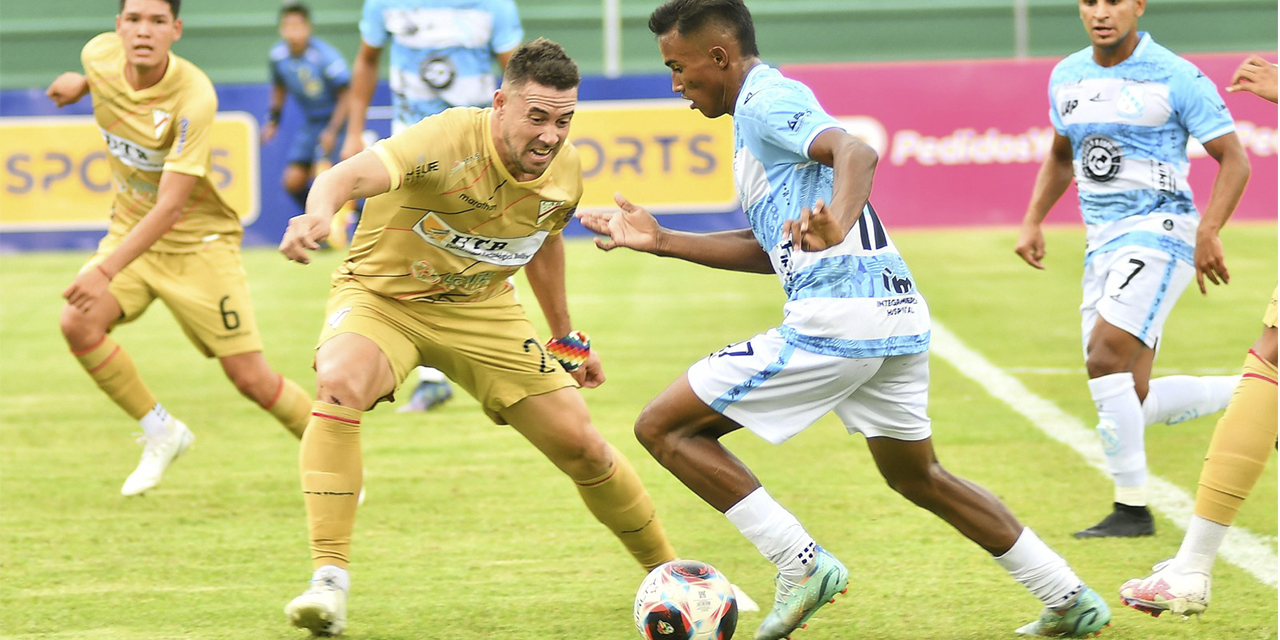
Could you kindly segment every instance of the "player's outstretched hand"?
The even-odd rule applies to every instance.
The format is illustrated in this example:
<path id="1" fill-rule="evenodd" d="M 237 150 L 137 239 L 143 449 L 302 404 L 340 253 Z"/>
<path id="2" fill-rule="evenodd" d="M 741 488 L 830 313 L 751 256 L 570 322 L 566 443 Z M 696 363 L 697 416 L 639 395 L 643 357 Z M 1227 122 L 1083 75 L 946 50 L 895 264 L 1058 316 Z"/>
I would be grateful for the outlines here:
<path id="1" fill-rule="evenodd" d="M 46 91 L 46 95 L 50 98 L 57 107 L 63 107 L 76 102 L 88 92 L 88 86 L 86 76 L 76 72 L 67 72 L 58 76 L 51 84 Z"/>
<path id="2" fill-rule="evenodd" d="M 1039 225 L 1026 224 L 1022 228 L 1015 247 L 1015 253 L 1031 266 L 1043 271 L 1044 267 L 1041 262 L 1046 253 L 1045 242 L 1042 231 Z"/>
<path id="3" fill-rule="evenodd" d="M 107 292 L 110 280 L 101 267 L 95 265 L 80 272 L 69 286 L 62 292 L 62 296 L 72 306 L 82 312 L 87 313 L 100 298 Z"/>
<path id="4" fill-rule="evenodd" d="M 1229 92 L 1247 91 L 1272 102 L 1277 102 L 1277 66 L 1258 56 L 1254 55 L 1246 59 L 1236 70 L 1233 75 L 1230 86 L 1225 89 Z"/>
<path id="5" fill-rule="evenodd" d="M 311 260 L 308 252 L 320 249 L 319 242 L 328 236 L 330 229 L 329 221 L 318 215 L 303 214 L 291 218 L 279 247 L 280 252 L 290 260 L 304 264 L 309 264 Z"/>
<path id="6" fill-rule="evenodd" d="M 602 365 L 597 354 L 594 350 L 589 352 L 587 358 L 583 364 L 573 371 L 569 373 L 577 382 L 581 387 L 590 389 L 598 387 L 605 382 L 606 377 L 603 371 Z"/>
<path id="7" fill-rule="evenodd" d="M 799 219 L 785 220 L 782 237 L 791 239 L 794 247 L 802 251 L 821 251 L 844 242 L 846 232 L 824 201 L 819 199 L 812 208 L 803 208 Z"/>
<path id="8" fill-rule="evenodd" d="M 632 203 L 619 193 L 615 193 L 615 201 L 621 210 L 612 212 L 589 212 L 579 211 L 576 216 L 584 227 L 596 234 L 595 243 L 600 249 L 608 251 L 618 247 L 626 247 L 637 251 L 652 252 L 657 248 L 662 229 L 654 218 L 647 210 Z"/>
<path id="9" fill-rule="evenodd" d="M 1229 274 L 1225 261 L 1225 254 L 1221 240 L 1216 234 L 1208 233 L 1202 233 L 1197 236 L 1194 254 L 1194 260 L 1197 272 L 1197 281 L 1202 294 L 1208 295 L 1205 281 L 1206 276 L 1214 285 L 1225 285 L 1229 283 Z"/>

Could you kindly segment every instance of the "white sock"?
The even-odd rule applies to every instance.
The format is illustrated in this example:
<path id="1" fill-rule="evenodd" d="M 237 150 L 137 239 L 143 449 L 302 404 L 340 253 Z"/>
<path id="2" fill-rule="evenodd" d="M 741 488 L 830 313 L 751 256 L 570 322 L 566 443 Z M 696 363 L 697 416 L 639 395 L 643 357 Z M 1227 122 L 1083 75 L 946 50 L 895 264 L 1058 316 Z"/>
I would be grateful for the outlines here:
<path id="1" fill-rule="evenodd" d="M 1145 453 L 1143 411 L 1135 390 L 1133 376 L 1128 372 L 1122 372 L 1091 379 L 1087 382 L 1099 416 L 1097 429 L 1107 459 L 1108 467 L 1118 488 L 1123 487 L 1127 489 L 1124 493 L 1125 501 L 1119 500 L 1121 491 L 1117 490 L 1117 502 L 1134 506 L 1146 506 L 1145 492 L 1133 490 L 1145 485 L 1147 472 Z"/>
<path id="2" fill-rule="evenodd" d="M 140 419 L 140 423 L 147 439 L 154 442 L 158 442 L 166 439 L 169 435 L 168 423 L 170 416 L 161 404 L 157 403 L 149 412 Z"/>
<path id="3" fill-rule="evenodd" d="M 1181 546 L 1173 562 L 1179 569 L 1185 572 L 1211 573 L 1216 555 L 1230 526 L 1217 523 L 1194 514 L 1189 524 Z"/>
<path id="4" fill-rule="evenodd" d="M 349 592 L 350 588 L 350 578 L 348 570 L 334 565 L 325 565 L 315 570 L 313 574 L 312 580 L 318 581 L 328 579 L 332 580 L 342 591 Z"/>
<path id="5" fill-rule="evenodd" d="M 419 366 L 417 370 L 421 382 L 435 383 L 446 382 L 448 378 L 440 371 L 431 367 Z"/>
<path id="6" fill-rule="evenodd" d="M 799 581 L 810 569 L 816 543 L 794 516 L 768 495 L 764 488 L 760 487 L 726 511 L 725 515 L 758 550 L 777 566 L 780 574 L 789 580 Z"/>
<path id="7" fill-rule="evenodd" d="M 1229 402 L 1240 379 L 1240 375 L 1222 376 L 1194 376 L 1179 375 L 1157 378 L 1150 381 L 1148 394 L 1142 405 L 1145 424 L 1149 425 L 1158 423 L 1175 424 L 1223 410 Z"/>
<path id="8" fill-rule="evenodd" d="M 1014 545 L 1004 554 L 994 558 L 1008 573 L 1051 609 L 1060 609 L 1068 605 L 1074 596 L 1083 590 L 1084 585 L 1062 557 L 1049 548 L 1030 528 L 1024 528 Z"/>

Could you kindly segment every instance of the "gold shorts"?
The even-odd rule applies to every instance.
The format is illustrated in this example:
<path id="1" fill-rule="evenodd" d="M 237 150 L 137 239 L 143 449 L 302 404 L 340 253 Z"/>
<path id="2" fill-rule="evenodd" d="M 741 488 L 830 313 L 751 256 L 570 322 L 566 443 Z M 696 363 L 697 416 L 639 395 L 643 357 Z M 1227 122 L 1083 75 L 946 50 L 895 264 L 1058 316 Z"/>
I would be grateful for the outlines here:
<path id="1" fill-rule="evenodd" d="M 1273 293 L 1268 307 L 1264 314 L 1263 320 L 1264 326 L 1275 328 L 1277 327 L 1277 289 L 1273 289 Z"/>
<path id="2" fill-rule="evenodd" d="M 139 318 L 154 300 L 159 299 L 168 307 L 188 338 L 207 357 L 225 357 L 263 350 L 238 247 L 210 246 L 199 251 L 188 253 L 145 252 L 118 273 L 109 284 L 109 291 L 122 308 L 122 317 L 116 324 L 128 323 Z M 109 255 L 109 250 L 99 250 L 85 265 L 85 269 L 95 266 Z"/>
<path id="3" fill-rule="evenodd" d="M 511 290 L 480 302 L 456 303 L 400 301 L 371 292 L 352 281 L 335 284 L 331 292 L 318 345 L 341 333 L 355 333 L 374 341 L 390 362 L 398 387 L 418 364 L 437 368 L 479 401 L 487 415 L 497 424 L 506 424 L 499 413 L 525 398 L 576 385 L 575 380 L 544 350 L 543 343 Z"/>

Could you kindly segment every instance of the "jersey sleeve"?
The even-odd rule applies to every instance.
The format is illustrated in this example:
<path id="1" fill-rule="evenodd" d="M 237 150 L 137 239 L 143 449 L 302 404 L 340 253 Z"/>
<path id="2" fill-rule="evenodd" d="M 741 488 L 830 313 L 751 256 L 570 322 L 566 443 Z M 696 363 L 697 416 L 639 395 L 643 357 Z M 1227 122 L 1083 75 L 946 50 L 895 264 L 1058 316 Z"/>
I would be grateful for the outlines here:
<path id="1" fill-rule="evenodd" d="M 211 156 L 212 142 L 212 130 L 217 107 L 217 100 L 212 85 L 207 83 L 202 85 L 195 85 L 199 89 L 190 90 L 178 110 L 171 114 L 174 139 L 162 170 L 201 177 L 208 173 Z"/>
<path id="2" fill-rule="evenodd" d="M 756 135 L 772 146 L 785 152 L 798 161 L 810 160 L 809 148 L 820 133 L 833 128 L 842 128 L 839 123 L 822 109 L 813 96 L 797 87 L 784 85 L 763 90 L 755 96 L 758 107 L 748 110 L 749 125 Z"/>
<path id="3" fill-rule="evenodd" d="M 449 153 L 451 136 L 457 135 L 460 124 L 454 114 L 446 112 L 423 119 L 401 132 L 378 142 L 372 148 L 388 172 L 392 191 L 403 188 L 436 190 L 446 172 L 441 170 Z"/>
<path id="4" fill-rule="evenodd" d="M 1171 100 L 1176 116 L 1190 134 L 1202 143 L 1209 141 L 1234 131 L 1234 122 L 1225 104 L 1211 80 L 1193 66 L 1188 65 L 1188 72 L 1177 74 L 1171 84 Z"/>
<path id="5" fill-rule="evenodd" d="M 494 25 L 493 34 L 490 44 L 492 51 L 496 53 L 504 53 L 512 51 L 520 44 L 524 37 L 524 31 L 515 4 L 510 0 L 499 0 L 494 6 Z"/>
<path id="6" fill-rule="evenodd" d="M 110 55 L 114 49 L 121 50 L 122 44 L 118 35 L 113 32 L 106 32 L 92 38 L 82 48 L 80 56 L 81 65 L 87 75 L 92 67 L 92 63 Z"/>
<path id="7" fill-rule="evenodd" d="M 377 48 L 383 48 L 388 40 L 388 34 L 383 12 L 383 3 L 379 0 L 364 0 L 361 19 L 359 23 L 359 30 L 363 41 L 370 46 Z"/>
<path id="8" fill-rule="evenodd" d="M 1065 136 L 1067 135 L 1067 130 L 1056 107 L 1056 102 L 1054 92 L 1054 85 L 1051 80 L 1048 93 L 1049 109 L 1049 117 L 1053 127 L 1058 134 Z"/>

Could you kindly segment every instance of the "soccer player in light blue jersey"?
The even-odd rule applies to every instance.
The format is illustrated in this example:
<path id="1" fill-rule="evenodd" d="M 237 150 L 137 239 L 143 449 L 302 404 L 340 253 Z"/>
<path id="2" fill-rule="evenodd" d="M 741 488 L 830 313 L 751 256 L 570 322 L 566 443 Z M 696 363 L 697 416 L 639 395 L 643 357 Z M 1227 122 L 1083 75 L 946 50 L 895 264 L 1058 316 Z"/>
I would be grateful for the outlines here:
<path id="1" fill-rule="evenodd" d="M 676 90 L 706 117 L 734 116 L 734 179 L 751 228 L 708 234 L 683 233 L 661 228 L 648 212 L 618 196 L 619 213 L 579 213 L 585 227 L 607 238 L 596 239 L 602 250 L 624 247 L 728 270 L 777 274 L 787 295 L 782 325 L 699 360 L 645 408 L 634 426 L 638 438 L 662 465 L 727 518 L 777 566 L 775 603 L 754 637 L 758 640 L 786 638 L 847 585 L 850 574 L 837 558 L 817 544 L 795 517 L 771 497 L 750 470 L 722 445 L 719 438 L 743 427 L 777 445 L 834 411 L 850 433 L 863 433 L 879 470 L 893 489 L 946 521 L 985 550 L 1046 605 L 1040 617 L 1017 631 L 1025 635 L 1083 637 L 1108 625 L 1111 612 L 1097 593 L 1085 586 L 1067 564 L 988 491 L 943 469 L 934 454 L 928 410 L 930 318 L 926 303 L 869 199 L 877 156 L 873 149 L 844 131 L 806 87 L 759 60 L 751 15 L 741 0 L 670 0 L 654 11 L 649 22 Z"/>
<path id="2" fill-rule="evenodd" d="M 1152 536 L 1155 522 L 1147 506 L 1147 471 L 1144 435 L 1146 425 L 1178 422 L 1222 410 L 1228 403 L 1239 376 L 1172 376 L 1150 379 L 1164 321 L 1194 276 L 1205 294 L 1205 280 L 1226 285 L 1229 277 L 1219 233 L 1242 196 L 1250 166 L 1227 109 L 1211 81 L 1195 67 L 1137 30 L 1137 21 L 1145 9 L 1145 0 L 1079 0 L 1080 16 L 1093 44 L 1058 63 L 1050 77 L 1050 117 L 1056 131 L 1051 149 L 1038 174 L 1015 252 L 1038 270 L 1046 248 L 1040 224 L 1074 178 L 1087 231 L 1083 285 L 1082 332 L 1089 389 L 1098 411 L 1098 431 L 1115 485 L 1113 511 L 1100 522 L 1074 534 L 1078 538 Z M 1192 135 L 1219 164 L 1219 171 L 1203 217 L 1197 211 L 1187 179 L 1189 166 L 1186 147 Z"/>
<path id="3" fill-rule="evenodd" d="M 524 35 L 513 0 L 365 0 L 359 25 L 362 41 L 354 63 L 347 131 L 362 133 L 376 84 L 382 49 L 390 45 L 390 83 L 393 113 L 391 131 L 395 135 L 424 118 L 457 106 L 487 107 L 491 104 L 501 74 Z M 452 389 L 443 373 L 430 367 L 418 368 L 419 382 L 402 411 L 423 411 L 437 406 L 452 397 Z M 348 136 L 342 150 L 343 160 L 364 149 L 360 134 Z"/>
<path id="4" fill-rule="evenodd" d="M 276 134 L 281 113 L 286 97 L 291 95 L 305 116 L 305 120 L 291 142 L 282 185 L 300 207 L 304 205 L 310 181 L 314 178 L 317 161 L 336 162 L 337 140 L 345 121 L 344 101 L 350 81 L 349 69 L 340 52 L 323 40 L 313 36 L 308 7 L 301 4 L 287 4 L 281 10 L 279 20 L 281 39 L 270 50 L 270 70 L 273 88 L 269 109 L 269 118 L 262 131 L 263 141 L 270 141 Z"/>

